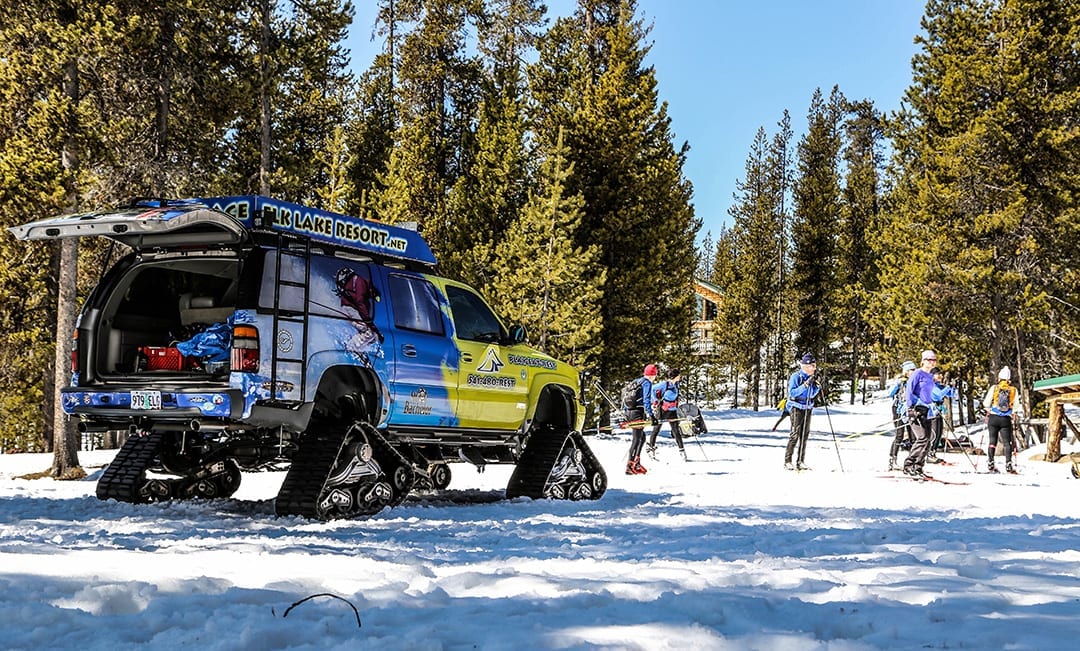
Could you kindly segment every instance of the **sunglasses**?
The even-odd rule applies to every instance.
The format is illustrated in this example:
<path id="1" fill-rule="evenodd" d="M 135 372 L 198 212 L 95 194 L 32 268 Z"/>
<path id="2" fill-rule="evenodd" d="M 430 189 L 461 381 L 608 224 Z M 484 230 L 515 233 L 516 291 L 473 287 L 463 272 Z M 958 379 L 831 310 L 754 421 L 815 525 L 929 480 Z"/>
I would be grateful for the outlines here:
<path id="1" fill-rule="evenodd" d="M 938 358 L 934 357 L 925 357 L 927 358 L 923 358 L 922 361 L 932 361 L 936 362 Z"/>

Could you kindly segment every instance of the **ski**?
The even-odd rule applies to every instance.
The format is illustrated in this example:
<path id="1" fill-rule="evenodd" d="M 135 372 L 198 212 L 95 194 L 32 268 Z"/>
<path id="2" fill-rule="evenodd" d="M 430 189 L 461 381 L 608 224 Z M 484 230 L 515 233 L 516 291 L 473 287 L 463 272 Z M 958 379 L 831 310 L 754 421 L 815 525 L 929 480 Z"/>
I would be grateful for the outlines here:
<path id="1" fill-rule="evenodd" d="M 969 485 L 969 482 L 946 480 L 928 475 L 918 476 L 911 476 L 901 472 L 898 474 L 888 474 L 880 475 L 878 477 L 895 480 L 904 480 L 918 482 L 926 482 L 939 483 L 949 485 Z"/>

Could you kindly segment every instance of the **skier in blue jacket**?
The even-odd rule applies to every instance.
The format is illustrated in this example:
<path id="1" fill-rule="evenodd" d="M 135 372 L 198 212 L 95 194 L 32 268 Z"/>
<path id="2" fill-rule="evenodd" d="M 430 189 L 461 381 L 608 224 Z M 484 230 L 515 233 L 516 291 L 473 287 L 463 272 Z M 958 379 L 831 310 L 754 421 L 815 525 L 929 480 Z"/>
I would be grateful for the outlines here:
<path id="1" fill-rule="evenodd" d="M 789 438 L 785 453 L 784 467 L 789 470 L 803 470 L 808 469 L 805 464 L 805 451 L 810 428 L 810 419 L 815 400 L 821 389 L 816 372 L 816 359 L 811 353 L 805 353 L 800 360 L 800 367 L 789 378 L 786 406 L 790 413 L 791 427 Z M 797 445 L 798 452 L 795 466 L 791 463 Z"/>
<path id="2" fill-rule="evenodd" d="M 656 364 L 647 364 L 643 371 L 643 377 L 638 380 L 638 390 L 633 408 L 627 409 L 625 416 L 631 424 L 632 437 L 626 470 L 627 475 L 644 474 L 648 471 L 640 462 L 640 455 L 645 442 L 644 423 L 648 420 L 656 421 L 655 407 L 653 397 L 653 383 L 659 373 Z"/>
<path id="3" fill-rule="evenodd" d="M 678 414 L 680 372 L 678 368 L 670 368 L 667 373 L 667 379 L 653 385 L 653 389 L 656 393 L 656 399 L 654 407 L 658 413 L 658 420 L 652 431 L 646 449 L 651 458 L 656 459 L 656 440 L 664 421 L 669 423 L 672 436 L 676 443 L 683 461 L 687 460 Z"/>
<path id="4" fill-rule="evenodd" d="M 898 383 L 893 386 L 888 396 L 894 400 L 892 406 L 894 425 L 894 438 L 890 450 L 890 457 L 887 470 L 892 471 L 901 469 L 896 459 L 905 437 L 911 438 L 910 425 L 907 418 L 905 399 L 905 391 L 908 380 L 917 367 L 911 360 L 905 360 L 902 365 L 902 377 Z"/>
<path id="5" fill-rule="evenodd" d="M 924 467 L 928 450 L 928 438 L 932 429 L 931 421 L 939 416 L 933 404 L 933 392 L 934 380 L 932 371 L 938 361 L 934 350 L 923 350 L 920 368 L 913 372 L 908 381 L 905 393 L 905 401 L 914 439 L 910 452 L 904 464 L 904 472 L 916 479 L 925 480 Z"/>

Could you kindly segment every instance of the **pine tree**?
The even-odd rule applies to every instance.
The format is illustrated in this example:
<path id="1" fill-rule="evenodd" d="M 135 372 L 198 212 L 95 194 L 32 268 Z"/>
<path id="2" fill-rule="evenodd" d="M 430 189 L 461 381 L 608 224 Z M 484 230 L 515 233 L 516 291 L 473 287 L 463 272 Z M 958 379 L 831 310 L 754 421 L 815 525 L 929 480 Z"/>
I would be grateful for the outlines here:
<path id="1" fill-rule="evenodd" d="M 789 364 L 796 354 L 790 332 L 796 321 L 793 301 L 788 300 L 788 287 L 791 271 L 791 249 L 789 199 L 793 184 L 791 143 L 793 136 L 789 112 L 785 109 L 769 147 L 767 160 L 768 168 L 767 177 L 772 200 L 775 225 L 775 244 L 777 251 L 775 274 L 776 280 L 775 296 L 769 296 L 775 306 L 771 327 L 776 334 L 775 339 L 772 343 L 773 355 L 765 360 L 766 391 L 769 383 L 773 383 L 771 396 L 773 404 L 778 403 L 786 391 Z"/>
<path id="2" fill-rule="evenodd" d="M 769 140 L 764 128 L 759 128 L 747 159 L 745 178 L 737 183 L 738 190 L 737 203 L 731 207 L 734 266 L 733 272 L 724 288 L 725 300 L 719 311 L 722 331 L 732 352 L 733 371 L 738 375 L 747 374 L 747 404 L 755 409 L 760 407 L 762 368 L 767 362 L 768 339 L 772 336 L 780 276 L 778 272 L 780 249 L 775 181 L 777 177 L 769 160 Z"/>
<path id="3" fill-rule="evenodd" d="M 808 118 L 808 131 L 798 144 L 798 177 L 794 188 L 795 220 L 793 227 L 794 254 L 790 288 L 798 310 L 798 326 L 796 343 L 798 350 L 814 352 L 826 365 L 829 346 L 838 331 L 831 308 L 835 303 L 837 287 L 837 244 L 841 199 L 840 193 L 839 162 L 841 142 L 840 123 L 844 99 L 835 86 L 827 101 L 818 88 L 812 98 Z"/>
<path id="4" fill-rule="evenodd" d="M 455 184 L 449 197 L 449 210 L 454 216 L 454 227 L 447 252 L 440 260 L 442 272 L 484 289 L 493 281 L 492 256 L 497 243 L 502 241 L 510 225 L 519 215 L 525 200 L 530 174 L 526 144 L 528 128 L 525 109 L 527 87 L 521 62 L 527 55 L 543 14 L 536 0 L 500 0 L 493 3 L 482 20 L 479 35 L 479 50 L 485 56 L 484 77 L 481 84 L 481 101 L 475 139 L 476 150 L 469 166 Z"/>
<path id="5" fill-rule="evenodd" d="M 533 335 L 532 342 L 541 350 L 583 368 L 588 368 L 595 363 L 600 351 L 599 333 L 601 325 L 600 305 L 605 271 L 599 266 L 599 246 L 580 247 L 576 242 L 582 219 L 583 199 L 578 195 L 569 195 L 566 184 L 572 173 L 572 166 L 566 159 L 567 151 L 560 137 L 539 170 L 540 184 L 536 194 L 531 195 L 520 217 L 497 247 L 494 256 L 493 300 L 498 310 L 512 321 L 524 324 Z"/>
<path id="6" fill-rule="evenodd" d="M 538 142 L 549 148 L 561 125 L 566 127 L 566 143 L 575 172 L 568 181 L 569 192 L 585 199 L 585 219 L 577 245 L 598 244 L 607 274 L 603 292 L 601 343 L 605 354 L 598 364 L 599 377 L 608 381 L 635 376 L 645 361 L 663 357 L 668 364 L 678 365 L 690 356 L 687 333 L 693 306 L 692 276 L 694 269 L 693 242 L 700 225 L 690 204 L 691 188 L 681 173 L 688 147 L 674 148 L 666 106 L 658 102 L 654 71 L 644 65 L 646 29 L 636 17 L 636 2 L 629 0 L 582 0 L 573 16 L 558 20 L 540 41 L 539 61 L 530 70 L 530 86 L 533 90 L 532 112 Z"/>
<path id="7" fill-rule="evenodd" d="M 342 44 L 353 10 L 348 0 L 307 0 L 303 2 L 271 0 L 253 0 L 242 3 L 235 20 L 236 53 L 228 67 L 243 97 L 238 117 L 225 142 L 233 153 L 216 184 L 237 193 L 271 194 L 287 200 L 314 203 L 313 189 L 327 185 L 326 171 L 316 161 L 315 150 L 333 139 L 333 129 L 345 123 L 344 100 L 349 81 Z"/>
<path id="8" fill-rule="evenodd" d="M 1018 369 L 1062 370 L 1060 363 L 1076 354 L 1056 338 L 1068 341 L 1076 330 L 1076 315 L 1047 298 L 1075 304 L 1076 237 L 1070 220 L 1074 215 L 1078 174 L 1075 120 L 1080 100 L 1076 36 L 1078 32 L 1078 2 L 1033 1 L 961 3 L 934 1 L 928 3 L 920 52 L 913 61 L 914 80 L 905 97 L 905 110 L 893 120 L 895 189 L 889 203 L 889 252 L 899 264 L 891 276 L 883 276 L 882 293 L 891 296 L 891 305 L 876 305 L 878 319 L 899 322 L 898 341 L 917 345 L 935 341 L 962 366 L 988 376 L 1007 363 Z"/>
<path id="9" fill-rule="evenodd" d="M 865 100 L 848 105 L 848 116 L 844 123 L 845 146 L 843 154 L 846 166 L 841 213 L 841 230 L 839 236 L 839 309 L 838 320 L 845 340 L 851 344 L 850 388 L 849 399 L 853 405 L 858 388 L 860 368 L 870 361 L 866 345 L 874 339 L 868 328 L 864 312 L 867 301 L 877 288 L 878 265 L 869 245 L 879 214 L 881 159 L 882 121 L 872 102 Z"/>
<path id="10" fill-rule="evenodd" d="M 103 140 L 101 94 L 80 63 L 109 57 L 122 39 L 112 7 L 93 3 L 80 4 L 27 2 L 4 7 L 0 22 L 4 74 L 0 76 L 0 106 L 9 118 L 0 132 L 0 199 L 8 208 L 3 214 L 8 226 L 50 213 L 76 210 L 92 176 L 84 162 Z M 48 412 L 34 419 L 23 400 L 4 401 L 4 409 L 25 422 L 50 426 L 54 456 L 51 474 L 59 479 L 84 476 L 78 460 L 78 440 L 73 423 L 63 413 L 56 387 L 66 385 L 77 303 L 76 299 L 77 241 L 69 240 L 57 244 L 29 246 L 9 257 L 5 256 L 4 286 L 0 301 L 23 303 L 14 311 L 1 356 L 26 368 L 28 384 L 37 384 L 42 377 L 47 377 L 42 394 L 49 402 Z M 51 367 L 41 350 L 55 352 Z M 32 444 L 24 434 L 19 444 Z"/>
<path id="11" fill-rule="evenodd" d="M 467 51 L 469 26 L 481 9 L 473 0 L 426 0 L 396 7 L 401 20 L 414 23 L 412 30 L 403 36 L 397 54 L 396 112 L 400 121 L 386 173 L 380 180 L 381 190 L 375 198 L 376 215 L 390 222 L 415 222 L 439 259 L 452 250 L 455 217 L 447 210 L 450 190 L 471 163 L 475 154 L 475 126 L 479 96 L 480 64 L 478 58 Z"/>

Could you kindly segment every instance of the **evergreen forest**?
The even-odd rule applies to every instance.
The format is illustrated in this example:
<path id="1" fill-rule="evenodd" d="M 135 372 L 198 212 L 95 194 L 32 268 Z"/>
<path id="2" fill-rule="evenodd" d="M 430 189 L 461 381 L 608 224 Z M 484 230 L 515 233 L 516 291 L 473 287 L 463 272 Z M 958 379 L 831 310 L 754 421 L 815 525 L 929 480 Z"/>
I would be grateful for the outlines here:
<path id="1" fill-rule="evenodd" d="M 840 394 L 852 399 L 864 373 L 882 381 L 923 348 L 936 348 L 951 375 L 983 387 L 1001 365 L 1010 365 L 1023 388 L 1038 378 L 1080 372 L 1080 232 L 1080 0 L 928 0 L 901 110 L 884 115 L 870 98 L 849 98 L 836 86 L 807 97 L 807 132 L 794 134 L 788 106 L 762 118 L 723 231 L 704 233 L 684 166 L 693 143 L 678 143 L 648 55 L 651 28 L 637 0 L 579 0 L 571 15 L 551 17 L 540 0 L 379 0 L 375 25 L 355 25 L 349 0 L 25 0 L 0 6 L 0 148 L 0 227 L 118 204 L 134 198 L 260 194 L 391 223 L 414 222 L 437 254 L 440 273 L 477 287 L 507 321 L 526 325 L 532 345 L 580 367 L 611 392 L 652 360 L 683 368 L 689 394 L 718 400 L 733 384 L 743 406 L 772 408 L 797 353 L 814 351 Z M 0 448 L 40 451 L 73 434 L 55 408 L 52 397 L 65 378 L 75 314 L 100 275 L 122 252 L 101 242 L 25 243 L 3 233 L 0 244 Z M 723 291 L 710 356 L 693 355 L 689 331 L 698 312 L 693 289 L 695 275 Z M 343 43 L 349 30 L 370 30 L 382 50 L 371 62 L 351 61 Z"/>

